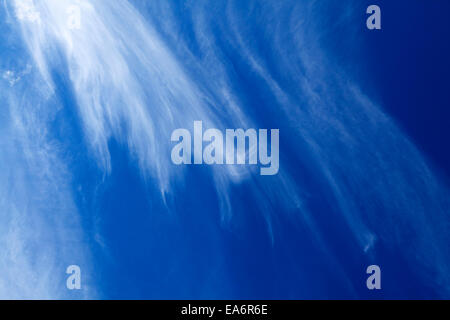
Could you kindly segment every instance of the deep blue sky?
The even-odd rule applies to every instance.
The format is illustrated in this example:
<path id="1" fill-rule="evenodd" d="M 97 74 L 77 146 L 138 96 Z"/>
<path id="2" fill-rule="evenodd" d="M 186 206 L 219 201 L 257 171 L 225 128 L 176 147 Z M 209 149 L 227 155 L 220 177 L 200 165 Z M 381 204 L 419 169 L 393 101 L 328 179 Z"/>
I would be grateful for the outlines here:
<path id="1" fill-rule="evenodd" d="M 126 299 L 265 299 L 448 298 L 450 294 L 449 207 L 450 153 L 447 140 L 450 135 L 449 107 L 450 29 L 447 19 L 450 2 L 445 0 L 333 1 L 133 1 L 110 4 L 93 0 L 93 10 L 82 12 L 85 29 L 66 33 L 59 16 L 65 9 L 37 1 L 36 10 L 42 14 L 42 30 L 34 26 L 29 14 L 9 5 L 2 7 L 0 58 L 1 96 L 7 106 L 0 116 L 3 153 L 0 158 L 9 172 L 0 188 L 0 210 L 6 213 L 1 222 L 7 236 L 0 237 L 0 244 L 8 248 L 0 259 L 0 272 L 12 283 L 17 283 L 13 269 L 24 270 L 37 279 L 46 274 L 43 282 L 23 284 L 13 297 L 44 297 Z M 170 132 L 180 127 L 191 128 L 193 120 L 203 120 L 206 126 L 216 125 L 220 129 L 241 127 L 280 128 L 280 175 L 263 178 L 252 167 L 237 168 L 235 172 L 223 167 L 175 166 L 170 161 Z M 65 265 L 79 264 L 83 273 L 83 289 L 77 293 L 65 290 Z M 366 287 L 366 266 L 373 264 L 382 266 L 382 291 L 369 291 Z M 382 30 L 368 31 L 365 26 L 367 5 L 378 4 L 382 11 Z M 11 290 L 6 284 L 0 295 Z"/>
<path id="2" fill-rule="evenodd" d="M 382 8 L 382 30 L 375 32 L 362 29 L 357 38 L 362 40 L 364 45 L 359 49 L 351 46 L 351 39 L 347 40 L 346 45 L 338 44 L 334 47 L 344 59 L 343 63 L 351 68 L 352 62 L 358 59 L 359 70 L 354 72 L 354 76 L 358 77 L 360 85 L 366 82 L 366 90 L 374 90 L 386 111 L 393 116 L 419 147 L 439 168 L 447 180 L 450 176 L 450 150 L 445 146 L 450 134 L 450 105 L 448 76 L 450 72 L 450 43 L 449 39 L 450 27 L 445 14 L 450 10 L 450 3 L 444 0 L 430 1 L 410 1 L 397 0 L 393 1 L 376 1 Z M 374 1 L 361 1 L 361 11 Z"/>
<path id="3" fill-rule="evenodd" d="M 275 227 L 280 235 L 275 244 L 271 244 L 261 213 L 254 209 L 251 198 L 246 199 L 245 185 L 237 190 L 238 196 L 233 227 L 222 227 L 217 220 L 217 198 L 213 192 L 195 191 L 195 185 L 189 185 L 176 207 L 177 218 L 161 214 L 147 218 L 146 211 L 157 211 L 158 205 L 148 205 L 148 193 L 139 187 L 139 178 L 130 174 L 122 159 L 112 165 L 118 168 L 111 178 L 116 188 L 108 188 L 98 205 L 104 216 L 107 237 L 112 238 L 116 264 L 105 267 L 105 274 L 109 275 L 105 290 L 107 296 L 113 298 L 327 298 L 350 298 L 435 297 L 436 292 L 407 267 L 408 263 L 390 248 L 380 245 L 378 262 L 386 272 L 383 279 L 384 289 L 383 293 L 369 292 L 365 287 L 365 273 L 361 272 L 370 261 L 357 253 L 350 238 L 346 239 L 346 226 L 336 217 L 331 217 L 326 204 L 312 204 L 320 227 L 328 234 L 327 243 L 357 291 L 351 294 L 336 266 L 322 256 L 306 226 L 293 226 L 281 217 Z M 343 22 L 335 24 L 340 15 L 341 4 L 328 2 L 327 15 L 317 24 L 331 27 L 321 35 L 320 42 L 330 52 L 331 60 L 351 75 L 365 92 L 373 97 L 397 122 L 444 174 L 449 174 L 449 152 L 445 142 L 450 135 L 449 116 L 448 79 L 450 46 L 446 38 L 450 33 L 445 18 L 448 1 L 436 1 L 431 4 L 420 1 L 378 1 L 382 9 L 382 31 L 368 31 L 365 27 L 365 9 L 371 2 L 357 2 L 353 15 Z M 265 94 L 251 76 L 244 71 L 240 52 L 234 50 L 224 42 L 222 48 L 230 64 L 235 66 L 236 87 L 253 97 L 249 104 L 257 105 L 263 102 L 258 97 Z M 186 180 L 204 186 L 209 184 L 209 175 L 200 169 L 194 169 Z M 271 47 L 266 47 L 261 37 L 258 50 L 270 61 Z M 189 19 L 182 34 L 189 39 Z M 189 18 L 180 9 L 178 18 L 182 20 Z M 300 169 L 296 168 L 298 179 L 304 179 Z M 313 190 L 315 184 L 312 180 L 308 185 Z M 221 31 L 216 31 L 219 43 Z M 251 17 L 258 20 L 257 12 Z M 140 242 L 143 247 L 133 245 Z M 251 28 L 258 29 L 257 23 Z M 254 32 L 257 39 L 261 36 Z"/>

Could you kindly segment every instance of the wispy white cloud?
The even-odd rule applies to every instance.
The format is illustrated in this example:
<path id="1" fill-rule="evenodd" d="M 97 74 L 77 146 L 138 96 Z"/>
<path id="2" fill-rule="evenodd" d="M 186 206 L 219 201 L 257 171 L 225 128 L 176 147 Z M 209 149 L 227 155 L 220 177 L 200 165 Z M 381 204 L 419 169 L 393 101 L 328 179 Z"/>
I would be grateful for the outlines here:
<path id="1" fill-rule="evenodd" d="M 82 230 L 78 211 L 74 203 L 70 186 L 71 176 L 61 156 L 61 149 L 48 132 L 48 126 L 54 113 L 51 108 L 53 101 L 45 101 L 34 79 L 26 78 L 24 83 L 17 84 L 14 88 L 9 87 L 7 81 L 0 81 L 1 96 L 5 111 L 0 118 L 0 144 L 2 152 L 0 154 L 0 248 L 0 297 L 6 299 L 43 299 L 95 297 L 97 293 L 90 282 L 86 281 L 84 291 L 77 295 L 67 290 L 65 283 L 66 276 L 65 271 L 68 264 L 79 264 L 89 269 L 89 252 L 83 244 L 85 238 Z"/>
<path id="2" fill-rule="evenodd" d="M 152 21 L 146 21 L 126 0 L 107 4 L 101 1 L 77 1 L 81 14 L 81 30 L 67 28 L 66 10 L 74 1 L 34 1 L 34 7 L 40 14 L 42 23 L 38 29 L 32 21 L 22 21 L 23 34 L 32 55 L 43 76 L 51 83 L 49 75 L 58 52 L 62 52 L 67 63 L 79 110 L 88 141 L 101 167 L 108 173 L 111 169 L 108 141 L 112 138 L 125 143 L 138 162 L 144 177 L 152 177 L 163 195 L 170 192 L 170 181 L 177 175 L 170 170 L 171 164 L 167 157 L 171 147 L 168 137 L 173 130 L 179 127 L 191 127 L 194 120 L 200 119 L 212 127 L 230 126 L 247 127 L 251 125 L 232 90 L 224 68 L 220 63 L 215 63 L 217 77 L 201 73 L 191 74 L 184 66 L 189 60 L 200 66 L 203 62 L 192 61 L 192 56 L 179 57 L 172 53 L 152 25 Z M 244 172 L 236 174 L 237 167 L 213 168 L 215 175 L 225 176 L 229 184 L 249 176 L 249 169 L 241 168 Z M 218 187 L 220 196 L 227 197 L 227 192 Z"/>
<path id="3" fill-rule="evenodd" d="M 233 67 L 226 66 L 226 56 L 222 56 L 224 44 L 240 54 L 248 70 L 257 75 L 276 102 L 273 107 L 287 125 L 286 129 L 297 133 L 290 136 L 291 146 L 304 153 L 296 158 L 301 163 L 308 162 L 317 181 L 323 181 L 323 197 L 333 205 L 346 221 L 362 251 L 370 255 L 374 255 L 377 240 L 392 248 L 407 247 L 403 253 L 413 270 L 424 268 L 434 283 L 446 291 L 450 283 L 448 274 L 450 254 L 448 248 L 449 190 L 432 171 L 425 158 L 391 118 L 382 111 L 382 107 L 365 95 L 348 75 L 334 63 L 333 58 L 322 48 L 321 37 L 328 26 L 323 25 L 323 3 L 317 2 L 275 3 L 258 4 L 254 2 L 248 3 L 244 11 L 239 1 L 232 1 L 212 7 L 203 2 L 191 3 L 190 7 L 196 40 L 202 49 L 201 64 L 216 65 L 215 71 L 222 75 L 214 78 L 223 79 L 232 88 L 227 79 Z M 253 188 L 260 191 L 260 202 L 267 212 L 274 212 L 266 205 L 278 197 L 279 203 L 297 203 L 297 212 L 315 229 L 314 217 L 306 205 L 309 185 L 302 181 L 292 181 L 289 172 L 283 172 L 274 184 L 279 189 L 263 186 Z M 344 4 L 340 23 L 352 17 L 352 3 Z M 248 18 L 257 9 L 258 19 L 265 22 L 257 26 L 247 24 Z M 254 50 L 260 46 L 271 49 L 270 53 Z M 162 23 L 168 35 L 174 27 Z M 219 12 L 223 15 L 223 19 L 215 20 Z M 245 100 L 240 100 L 237 105 L 245 106 Z M 151 8 L 157 12 L 161 7 L 156 6 Z M 235 114 L 246 114 L 242 109 Z"/>
<path id="4" fill-rule="evenodd" d="M 434 280 L 449 288 L 448 216 L 449 200 L 447 188 L 440 183 L 420 153 L 393 121 L 374 103 L 338 68 L 320 45 L 319 16 L 321 12 L 316 2 L 262 4 L 258 10 L 267 23 L 260 26 L 258 30 L 274 56 L 263 56 L 254 49 L 258 44 L 246 24 L 246 14 L 252 10 L 240 11 L 235 0 L 217 9 L 223 14 L 221 21 L 213 21 L 217 15 L 204 10 L 208 2 L 191 2 L 186 7 L 192 18 L 192 32 L 199 52 L 193 52 L 188 43 L 179 36 L 180 26 L 173 14 L 171 4 L 156 2 L 147 5 L 154 16 L 147 20 L 127 1 L 15 0 L 15 9 L 27 46 L 37 68 L 50 89 L 54 86 L 51 75 L 52 70 L 66 63 L 74 91 L 78 110 L 88 143 L 100 167 L 107 173 L 111 171 L 111 157 L 108 143 L 113 139 L 121 142 L 138 162 L 143 178 L 154 181 L 164 197 L 172 192 L 171 185 L 181 179 L 170 163 L 170 133 L 178 127 L 190 127 L 194 120 L 200 120 L 212 127 L 258 127 L 258 120 L 251 117 L 250 112 L 275 112 L 290 134 L 292 154 L 297 162 L 310 161 L 308 166 L 321 184 L 324 199 L 345 219 L 362 251 L 370 255 L 380 240 L 395 247 L 404 247 L 407 236 L 415 251 L 405 249 L 411 263 L 418 263 L 438 273 Z M 292 219 L 304 219 L 315 232 L 320 242 L 321 234 L 307 205 L 308 183 L 294 180 L 294 174 L 282 167 L 279 175 L 268 184 L 254 178 L 251 169 L 232 167 L 212 168 L 218 194 L 221 199 L 224 221 L 232 218 L 234 187 L 246 182 L 251 188 L 250 194 L 265 213 L 270 235 L 274 238 L 272 223 L 278 213 L 275 208 L 283 206 L 296 214 Z M 242 54 L 242 61 L 262 84 L 260 88 L 273 97 L 274 106 L 255 111 L 246 105 L 246 95 L 235 88 L 235 66 L 231 65 L 223 49 L 224 43 Z M 68 28 L 66 9 L 75 3 L 81 9 L 81 30 Z"/>

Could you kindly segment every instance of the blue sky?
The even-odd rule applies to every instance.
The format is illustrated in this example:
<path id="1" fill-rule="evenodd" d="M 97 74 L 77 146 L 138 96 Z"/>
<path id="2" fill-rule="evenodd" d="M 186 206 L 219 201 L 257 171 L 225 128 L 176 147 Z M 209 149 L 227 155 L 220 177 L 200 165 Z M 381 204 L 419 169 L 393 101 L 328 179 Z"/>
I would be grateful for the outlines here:
<path id="1" fill-rule="evenodd" d="M 449 1 L 376 1 L 382 11 L 382 30 L 370 31 L 365 28 L 367 1 L 149 1 L 17 0 L 0 4 L 0 96 L 4 106 L 0 112 L 0 213 L 0 298 L 192 299 L 446 298 L 450 297 L 449 198 L 450 153 L 445 142 L 450 135 L 448 85 L 449 28 L 445 21 Z M 261 176 L 253 166 L 175 166 L 170 159 L 172 130 L 191 127 L 199 119 L 209 128 L 280 128 L 280 170 L 277 176 Z M 375 263 L 382 269 L 382 291 L 369 291 L 366 287 L 366 267 Z M 78 264 L 82 272 L 82 290 L 70 291 L 65 287 L 67 265 Z M 73 5 L 80 7 L 81 29 L 67 29 L 67 8 Z"/>

